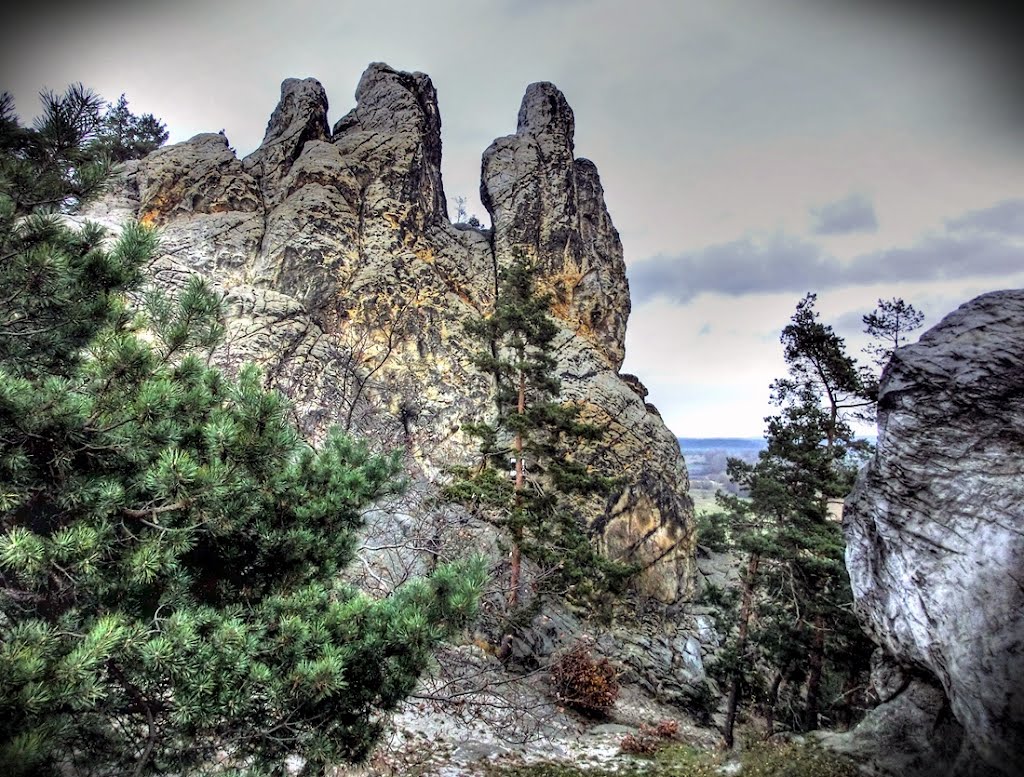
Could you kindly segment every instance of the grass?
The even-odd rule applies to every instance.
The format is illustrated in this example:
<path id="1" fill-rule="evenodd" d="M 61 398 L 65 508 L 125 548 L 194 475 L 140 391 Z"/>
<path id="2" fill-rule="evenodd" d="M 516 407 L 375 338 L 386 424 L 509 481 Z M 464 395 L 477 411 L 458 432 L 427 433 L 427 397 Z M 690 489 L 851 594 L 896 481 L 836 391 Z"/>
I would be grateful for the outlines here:
<path id="1" fill-rule="evenodd" d="M 719 777 L 721 768 L 726 760 L 724 754 L 697 750 L 687 745 L 670 745 L 645 763 L 624 759 L 617 769 L 584 769 L 561 763 L 543 763 L 511 767 L 496 767 L 488 772 L 488 777 Z M 858 772 L 852 761 L 813 744 L 792 742 L 779 744 L 759 744 L 740 754 L 740 770 L 729 773 L 741 777 L 857 777 Z"/>
<path id="2" fill-rule="evenodd" d="M 699 488 L 691 486 L 689 493 L 694 502 L 695 512 L 703 511 L 711 513 L 716 512 L 721 512 L 721 509 L 717 503 L 715 496 L 719 487 L 709 488 Z"/>

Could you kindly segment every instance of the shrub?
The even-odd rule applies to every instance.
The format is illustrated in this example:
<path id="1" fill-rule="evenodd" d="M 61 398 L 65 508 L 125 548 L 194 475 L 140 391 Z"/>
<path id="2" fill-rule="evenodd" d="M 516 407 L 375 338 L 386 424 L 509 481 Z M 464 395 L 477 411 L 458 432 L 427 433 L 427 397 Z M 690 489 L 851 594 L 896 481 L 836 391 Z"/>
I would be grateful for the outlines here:
<path id="1" fill-rule="evenodd" d="M 555 660 L 549 670 L 552 688 L 558 701 L 585 713 L 600 716 L 606 715 L 614 706 L 620 689 L 615 668 L 606 657 L 594 658 L 588 644 L 580 640 Z"/>
<path id="2" fill-rule="evenodd" d="M 696 515 L 697 542 L 714 552 L 727 552 L 731 548 L 726 515 L 719 512 L 712 513 L 701 511 Z"/>
<path id="3" fill-rule="evenodd" d="M 624 753 L 639 755 L 652 755 L 664 747 L 667 741 L 676 738 L 678 731 L 678 722 L 670 719 L 664 719 L 654 726 L 642 724 L 637 734 L 627 734 L 620 743 L 620 750 Z"/>

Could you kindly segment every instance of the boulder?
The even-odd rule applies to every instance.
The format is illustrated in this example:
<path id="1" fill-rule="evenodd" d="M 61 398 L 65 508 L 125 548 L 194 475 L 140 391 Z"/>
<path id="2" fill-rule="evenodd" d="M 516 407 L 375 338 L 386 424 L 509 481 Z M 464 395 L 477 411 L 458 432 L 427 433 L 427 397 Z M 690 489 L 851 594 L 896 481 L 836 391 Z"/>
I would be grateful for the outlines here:
<path id="1" fill-rule="evenodd" d="M 1024 290 L 987 293 L 961 306 L 912 345 L 897 350 L 882 377 L 878 403 L 878 450 L 846 502 L 843 523 L 848 546 L 846 557 L 858 614 L 869 634 L 890 657 L 924 675 L 940 688 L 967 741 L 992 774 L 1024 774 Z"/>

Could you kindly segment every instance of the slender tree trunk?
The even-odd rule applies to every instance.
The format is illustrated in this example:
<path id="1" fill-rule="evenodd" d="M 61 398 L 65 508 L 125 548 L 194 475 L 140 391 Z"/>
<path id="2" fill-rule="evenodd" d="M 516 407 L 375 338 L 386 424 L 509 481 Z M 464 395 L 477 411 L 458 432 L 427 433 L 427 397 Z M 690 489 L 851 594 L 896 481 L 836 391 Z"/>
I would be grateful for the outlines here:
<path id="1" fill-rule="evenodd" d="M 847 676 L 844 682 L 842 695 L 843 703 L 837 714 L 838 721 L 843 730 L 848 730 L 851 726 L 853 718 L 853 704 L 854 694 L 858 687 L 858 678 L 857 673 L 852 664 L 848 670 Z"/>
<path id="2" fill-rule="evenodd" d="M 514 608 L 518 605 L 520 598 L 521 576 L 521 550 L 519 540 L 514 531 L 513 536 L 513 545 L 511 553 L 511 575 L 509 597 L 509 607 Z M 525 481 L 524 445 L 521 431 L 517 431 L 514 441 L 514 445 L 516 461 L 515 468 L 515 509 L 520 508 L 522 503 L 522 492 Z M 525 375 L 520 371 L 519 378 L 517 413 L 522 416 L 525 412 Z"/>
<path id="3" fill-rule="evenodd" d="M 518 526 L 512 525 L 512 546 L 510 554 L 510 587 L 507 600 L 510 614 L 518 606 L 521 596 L 521 570 L 522 562 Z M 518 510 L 522 503 L 522 492 L 525 482 L 524 442 L 521 431 L 517 431 L 514 440 L 515 466 L 514 508 Z M 519 415 L 525 414 L 525 376 L 521 370 L 519 376 L 517 411 Z M 512 633 L 505 633 L 498 654 L 500 660 L 506 660 L 511 653 Z"/>
<path id="4" fill-rule="evenodd" d="M 737 656 L 740 661 L 745 652 L 753 601 L 754 581 L 759 566 L 760 556 L 756 553 L 751 553 L 743 583 L 737 638 Z M 726 748 L 732 749 L 734 742 L 734 731 L 741 691 L 741 672 L 738 666 L 734 669 L 731 680 L 723 736 Z"/>
<path id="5" fill-rule="evenodd" d="M 766 717 L 767 728 L 766 731 L 766 738 L 770 738 L 774 734 L 775 720 L 775 713 L 778 701 L 778 698 L 785 675 L 789 668 L 787 664 L 777 672 L 774 678 L 768 694 Z"/>
<path id="6" fill-rule="evenodd" d="M 821 614 L 816 614 L 813 623 L 814 633 L 808 658 L 809 664 L 807 682 L 807 688 L 805 726 L 805 730 L 813 730 L 818 728 L 819 720 L 819 697 L 824 659 L 824 648 L 825 634 L 824 621 Z"/>

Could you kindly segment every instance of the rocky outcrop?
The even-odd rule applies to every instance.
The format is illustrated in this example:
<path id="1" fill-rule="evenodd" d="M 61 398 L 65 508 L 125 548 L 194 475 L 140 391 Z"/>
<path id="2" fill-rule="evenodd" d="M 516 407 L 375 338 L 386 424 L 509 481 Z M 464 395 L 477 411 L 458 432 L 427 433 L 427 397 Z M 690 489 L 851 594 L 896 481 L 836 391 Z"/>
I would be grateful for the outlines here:
<path id="1" fill-rule="evenodd" d="M 928 677 L 943 690 L 953 715 L 964 731 L 965 744 L 977 752 L 989 774 L 1024 774 L 1024 291 L 1002 291 L 983 295 L 955 310 L 914 345 L 897 350 L 883 377 L 879 395 L 878 451 L 846 503 L 843 526 L 848 541 L 847 559 L 857 610 L 867 631 L 888 655 Z M 966 774 L 969 760 L 962 757 L 949 768 Z"/>
<path id="2" fill-rule="evenodd" d="M 481 200 L 493 218 L 495 252 L 500 264 L 518 253 L 537 259 L 543 269 L 545 285 L 554 298 L 555 313 L 580 336 L 593 344 L 609 366 L 618 371 L 624 356 L 625 327 L 630 305 L 621 244 L 607 211 L 596 167 L 588 160 L 574 158 L 574 116 L 563 95 L 554 85 L 544 82 L 528 86 L 519 112 L 517 133 L 495 141 L 483 154 Z"/>
<path id="3" fill-rule="evenodd" d="M 538 261 L 560 330 L 555 344 L 565 400 L 581 403 L 587 419 L 609 425 L 604 445 L 578 452 L 597 470 L 623 478 L 623 489 L 606 504 L 591 505 L 592 527 L 609 553 L 643 563 L 642 590 L 664 602 L 676 601 L 692 592 L 693 526 L 686 470 L 675 438 L 643 398 L 645 391 L 637 379 L 620 377 L 629 300 L 621 243 L 608 214 L 595 165 L 573 155 L 574 116 L 562 94 L 552 84 L 535 84 L 526 89 L 516 134 L 496 141 L 484 154 L 481 193 L 494 225 L 489 231 L 449 223 L 441 174 L 441 124 L 434 87 L 426 74 L 399 72 L 377 62 L 359 80 L 354 108 L 328 129 L 326 94 L 316 79 L 286 79 L 260 149 L 238 161 L 223 135 L 206 134 L 158 151 L 126 169 L 121 186 L 88 214 L 104 222 L 133 215 L 161 228 L 162 252 L 152 269 L 158 285 L 173 286 L 197 271 L 225 293 L 230 309 L 227 339 L 216 357 L 228 368 L 249 360 L 261 364 L 270 382 L 290 396 L 304 432 L 316 439 L 332 424 L 364 432 L 385 446 L 404 446 L 415 469 L 426 479 L 438 478 L 450 464 L 469 461 L 475 444 L 461 428 L 489 413 L 493 388 L 471 361 L 479 345 L 464 332 L 463 322 L 492 311 L 499 270 L 521 252 Z"/>
<path id="4" fill-rule="evenodd" d="M 992 771 L 965 741 L 963 729 L 953 716 L 943 690 L 930 674 L 900 665 L 878 649 L 872 656 L 871 686 L 879 704 L 868 712 L 856 728 L 846 732 L 822 731 L 816 733 L 816 739 L 830 748 L 855 759 L 862 773 L 884 777 L 934 777 L 938 775 L 958 775 L 962 777 L 991 777 Z"/>
<path id="5" fill-rule="evenodd" d="M 585 622 L 566 605 L 550 601 L 512 641 L 510 665 L 525 669 L 537 669 L 582 640 L 594 654 L 610 659 L 617 668 L 620 684 L 635 686 L 651 699 L 686 710 L 697 717 L 707 717 L 718 694 L 705 669 L 704 661 L 719 645 L 719 638 L 706 611 L 678 613 L 667 619 L 663 613 L 636 613 L 634 617 L 590 636 Z"/>

